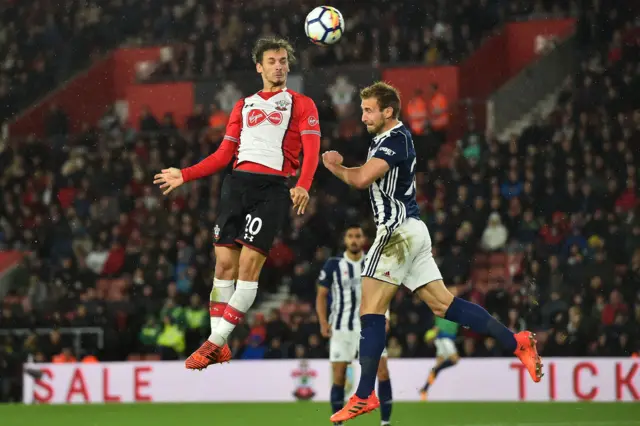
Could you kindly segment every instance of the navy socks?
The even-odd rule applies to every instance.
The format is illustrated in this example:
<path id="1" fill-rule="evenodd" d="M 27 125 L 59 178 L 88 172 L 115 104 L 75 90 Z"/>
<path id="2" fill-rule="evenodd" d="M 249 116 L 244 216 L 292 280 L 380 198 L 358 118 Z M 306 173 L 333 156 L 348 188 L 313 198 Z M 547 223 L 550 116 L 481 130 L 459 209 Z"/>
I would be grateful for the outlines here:
<path id="1" fill-rule="evenodd" d="M 344 386 L 340 386 L 334 384 L 331 389 L 330 400 L 332 409 L 332 413 L 335 413 L 342 409 L 344 404 Z"/>
<path id="2" fill-rule="evenodd" d="M 436 376 L 441 370 L 445 369 L 454 365 L 452 361 L 449 359 L 447 359 L 444 361 L 438 366 L 434 368 L 434 372 Z"/>
<path id="3" fill-rule="evenodd" d="M 489 314 L 485 309 L 480 306 L 462 299 L 455 297 L 448 309 L 445 315 L 445 319 L 459 324 L 469 328 L 477 333 L 491 336 L 497 339 L 503 348 L 511 352 L 516 350 L 517 344 L 513 333 L 506 327 Z"/>
<path id="4" fill-rule="evenodd" d="M 384 381 L 378 381 L 378 395 L 380 403 L 381 417 L 382 424 L 387 424 L 390 420 L 392 408 L 392 392 L 391 383 L 389 379 Z"/>
<path id="5" fill-rule="evenodd" d="M 432 370 L 426 383 L 422 389 L 422 390 L 426 392 L 433 383 L 439 372 L 454 365 L 456 365 L 449 359 L 444 360 L 441 364 L 434 368 Z"/>
<path id="6" fill-rule="evenodd" d="M 361 374 L 359 384 L 355 395 L 362 399 L 367 399 L 374 390 L 379 362 L 386 343 L 386 336 L 385 329 L 386 319 L 384 315 L 374 314 L 366 314 L 361 317 L 362 328 L 361 333 L 360 348 L 359 352 L 360 356 Z"/>

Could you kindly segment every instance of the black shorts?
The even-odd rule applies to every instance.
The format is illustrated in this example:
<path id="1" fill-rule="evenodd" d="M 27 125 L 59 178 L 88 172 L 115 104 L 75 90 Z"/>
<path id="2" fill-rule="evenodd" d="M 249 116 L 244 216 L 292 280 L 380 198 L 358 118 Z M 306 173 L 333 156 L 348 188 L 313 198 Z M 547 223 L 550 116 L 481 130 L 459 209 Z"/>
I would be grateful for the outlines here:
<path id="1" fill-rule="evenodd" d="M 284 177 L 235 171 L 225 178 L 222 186 L 217 219 L 214 229 L 214 245 L 219 246 L 247 246 L 265 255 L 269 253 L 274 239 L 281 230 L 288 216 L 291 205 L 289 190 Z"/>

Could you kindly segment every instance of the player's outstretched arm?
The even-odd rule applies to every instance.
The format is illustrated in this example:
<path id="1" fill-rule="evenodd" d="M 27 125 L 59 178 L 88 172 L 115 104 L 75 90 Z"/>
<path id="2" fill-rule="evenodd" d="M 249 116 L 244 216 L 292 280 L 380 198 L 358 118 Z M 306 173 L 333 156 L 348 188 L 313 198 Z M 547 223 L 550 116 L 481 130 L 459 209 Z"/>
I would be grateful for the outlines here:
<path id="1" fill-rule="evenodd" d="M 161 172 L 155 175 L 153 183 L 160 186 L 158 187 L 163 191 L 163 195 L 166 195 L 184 183 L 184 180 L 180 169 L 174 168 L 168 168 L 161 170 Z"/>
<path id="2" fill-rule="evenodd" d="M 358 189 L 366 189 L 374 182 L 385 174 L 390 168 L 387 161 L 377 158 L 372 158 L 363 165 L 359 167 L 347 168 L 342 165 L 343 157 L 335 151 L 328 151 L 323 154 L 323 163 L 330 172 L 347 184 Z"/>
<path id="3" fill-rule="evenodd" d="M 244 100 L 240 100 L 235 105 L 231 113 L 228 121 L 224 138 L 218 149 L 214 153 L 195 165 L 181 170 L 182 175 L 184 182 L 186 182 L 209 176 L 218 172 L 228 165 L 231 161 L 238 148 L 242 126 L 242 109 L 244 105 Z"/>
<path id="4" fill-rule="evenodd" d="M 219 147 L 215 152 L 196 164 L 190 167 L 181 170 L 182 176 L 185 182 L 187 182 L 215 174 L 226 167 L 232 160 L 237 148 L 237 143 L 228 139 L 224 139 Z"/>

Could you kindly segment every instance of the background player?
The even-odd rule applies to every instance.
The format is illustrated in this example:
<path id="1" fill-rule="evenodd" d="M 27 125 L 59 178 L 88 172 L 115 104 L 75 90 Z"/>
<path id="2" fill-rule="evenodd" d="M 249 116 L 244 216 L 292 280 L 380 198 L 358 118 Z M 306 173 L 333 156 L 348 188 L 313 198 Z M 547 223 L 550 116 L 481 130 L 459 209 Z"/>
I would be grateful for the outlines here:
<path id="1" fill-rule="evenodd" d="M 252 52 L 257 72 L 262 76 L 263 90 L 238 101 L 231 112 L 224 139 L 216 152 L 194 166 L 181 170 L 174 168 L 165 169 L 155 176 L 154 183 L 159 184 L 165 195 L 186 182 L 208 176 L 221 170 L 236 156 L 233 172 L 225 178 L 222 187 L 217 221 L 214 230 L 216 264 L 214 283 L 210 301 L 211 334 L 208 340 L 185 361 L 188 369 L 202 369 L 212 364 L 230 360 L 231 354 L 226 342 L 231 332 L 242 319 L 255 300 L 260 273 L 274 239 L 288 216 L 291 201 L 298 214 L 303 214 L 308 203 L 310 189 L 319 159 L 320 133 L 317 108 L 311 99 L 286 88 L 287 75 L 295 59 L 293 48 L 286 40 L 271 37 L 258 40 Z M 287 178 L 294 175 L 299 166 L 301 147 L 304 154 L 302 169 L 296 186 L 288 191 L 286 184 Z"/>
<path id="2" fill-rule="evenodd" d="M 328 259 L 320 274 L 316 302 L 316 308 L 323 336 L 330 339 L 330 358 L 333 374 L 333 383 L 331 391 L 331 404 L 333 413 L 340 411 L 344 404 L 345 394 L 346 372 L 349 364 L 358 357 L 358 350 L 361 330 L 358 312 L 360 307 L 361 295 L 361 274 L 364 263 L 364 253 L 363 248 L 365 240 L 362 228 L 358 225 L 350 225 L 345 231 L 344 237 L 345 253 L 341 256 Z M 392 407 L 392 392 L 387 362 L 386 349 L 382 354 L 377 373 L 378 381 L 378 390 L 381 406 L 381 425 L 389 425 Z M 331 306 L 329 318 L 327 314 L 327 300 L 331 296 Z M 386 326 L 388 331 L 388 320 Z"/>
<path id="3" fill-rule="evenodd" d="M 436 316 L 434 319 L 434 327 L 426 333 L 426 340 L 429 342 L 435 339 L 436 353 L 436 364 L 431 371 L 427 380 L 421 391 L 421 399 L 426 401 L 429 388 L 433 383 L 438 375 L 441 371 L 454 365 L 459 361 L 459 356 L 455 342 L 458 330 L 458 324 Z"/>
<path id="4" fill-rule="evenodd" d="M 360 381 L 356 392 L 342 410 L 331 417 L 331 421 L 345 421 L 375 409 L 380 405 L 374 389 L 377 368 L 385 343 L 385 313 L 399 285 L 404 285 L 419 296 L 436 315 L 466 326 L 479 333 L 492 335 L 507 349 L 513 352 L 525 365 L 534 381 L 540 381 L 542 364 L 537 352 L 533 335 L 527 331 L 515 335 L 481 307 L 453 296 L 446 287 L 431 252 L 431 239 L 425 224 L 421 221 L 416 200 L 415 177 L 416 158 L 411 134 L 398 119 L 400 111 L 400 99 L 396 89 L 380 82 L 361 90 L 362 120 L 373 137 L 366 163 L 362 167 L 347 168 L 342 165 L 343 157 L 335 151 L 323 153 L 323 162 L 329 171 L 349 185 L 363 189 L 368 187 L 377 228 L 376 239 L 367 255 L 362 284 L 360 359 L 361 369 Z"/>
<path id="5" fill-rule="evenodd" d="M 428 343 L 435 339 L 436 353 L 436 364 L 431 371 L 427 380 L 420 393 L 422 400 L 427 400 L 429 387 L 433 384 L 438 374 L 443 370 L 456 364 L 460 359 L 455 342 L 459 327 L 457 323 L 452 322 L 440 317 L 434 316 L 434 326 L 426 333 L 425 339 Z M 449 289 L 454 296 L 460 295 L 460 288 L 456 287 L 450 287 Z M 470 282 L 466 290 L 471 289 Z"/>

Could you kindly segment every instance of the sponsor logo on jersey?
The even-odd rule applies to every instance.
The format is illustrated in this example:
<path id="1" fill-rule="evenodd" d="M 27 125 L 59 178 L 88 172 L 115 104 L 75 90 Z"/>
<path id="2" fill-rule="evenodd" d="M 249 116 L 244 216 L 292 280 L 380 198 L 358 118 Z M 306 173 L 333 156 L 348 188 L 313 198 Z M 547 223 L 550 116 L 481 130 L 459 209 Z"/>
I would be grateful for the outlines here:
<path id="1" fill-rule="evenodd" d="M 280 125 L 283 121 L 283 116 L 281 112 L 277 111 L 272 112 L 268 113 L 263 110 L 259 109 L 253 109 L 248 112 L 247 118 L 247 127 L 255 127 L 261 124 L 266 121 L 274 125 Z"/>
<path id="2" fill-rule="evenodd" d="M 313 127 L 317 125 L 318 125 L 318 119 L 315 117 L 311 116 L 308 118 L 308 122 L 309 126 Z"/>
<path id="3" fill-rule="evenodd" d="M 389 156 L 393 156 L 397 153 L 389 148 L 385 147 L 384 147 L 382 147 L 378 149 Z"/>

